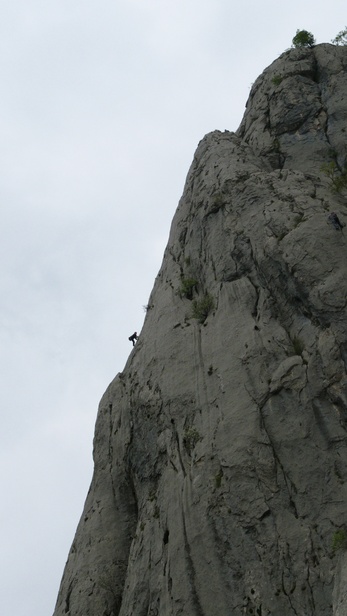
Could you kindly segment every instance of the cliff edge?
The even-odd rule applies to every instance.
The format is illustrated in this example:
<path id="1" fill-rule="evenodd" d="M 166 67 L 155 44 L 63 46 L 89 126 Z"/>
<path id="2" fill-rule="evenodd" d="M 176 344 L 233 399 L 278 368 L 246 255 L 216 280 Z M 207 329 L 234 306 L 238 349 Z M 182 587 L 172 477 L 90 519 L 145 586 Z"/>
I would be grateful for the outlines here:
<path id="1" fill-rule="evenodd" d="M 334 210 L 342 223 L 347 222 L 347 48 L 327 44 L 284 52 L 254 83 L 240 128 L 236 133 L 216 131 L 204 137 L 197 149 L 173 223 L 163 262 L 150 297 L 144 327 L 124 369 L 109 386 L 100 403 L 94 438 L 94 475 L 63 576 L 54 616 L 344 616 L 347 612 L 347 374 L 347 316 L 346 312 L 347 234 L 330 224 L 327 216 Z"/>

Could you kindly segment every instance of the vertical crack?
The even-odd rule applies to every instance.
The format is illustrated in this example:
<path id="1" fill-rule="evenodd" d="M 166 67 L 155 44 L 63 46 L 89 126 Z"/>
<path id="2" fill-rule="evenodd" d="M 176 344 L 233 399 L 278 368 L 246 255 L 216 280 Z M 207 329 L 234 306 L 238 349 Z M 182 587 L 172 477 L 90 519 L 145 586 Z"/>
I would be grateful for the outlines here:
<path id="1" fill-rule="evenodd" d="M 196 572 L 194 566 L 187 534 L 187 531 L 183 511 L 182 513 L 182 523 L 184 538 L 184 546 L 185 550 L 188 573 L 189 580 L 191 584 L 191 595 L 193 604 L 194 604 L 196 616 L 204 616 L 204 611 L 201 605 L 200 599 L 196 587 Z"/>

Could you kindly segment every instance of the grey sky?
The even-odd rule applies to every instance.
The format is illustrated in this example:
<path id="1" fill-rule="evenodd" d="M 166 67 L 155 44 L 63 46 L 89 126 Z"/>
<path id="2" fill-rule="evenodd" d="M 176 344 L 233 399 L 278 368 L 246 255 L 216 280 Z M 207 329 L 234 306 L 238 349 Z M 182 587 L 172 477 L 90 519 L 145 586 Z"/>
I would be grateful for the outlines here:
<path id="1" fill-rule="evenodd" d="M 132 347 L 127 337 L 142 326 L 146 304 L 161 262 L 171 223 L 197 143 L 210 130 L 237 130 L 253 80 L 290 44 L 297 28 L 310 30 L 319 42 L 329 42 L 346 24 L 345 0 L 333 0 L 318 7 L 316 1 L 245 0 L 239 3 L 222 0 L 3 0 L 0 24 L 0 126 L 1 198 L 0 287 L 1 291 L 0 348 L 2 427 L 0 470 L 2 498 L 0 513 L 1 554 L 0 613 L 6 616 L 46 616 L 52 613 L 67 554 L 83 507 L 92 472 L 92 438 L 99 399 L 112 378 L 121 370 Z"/>

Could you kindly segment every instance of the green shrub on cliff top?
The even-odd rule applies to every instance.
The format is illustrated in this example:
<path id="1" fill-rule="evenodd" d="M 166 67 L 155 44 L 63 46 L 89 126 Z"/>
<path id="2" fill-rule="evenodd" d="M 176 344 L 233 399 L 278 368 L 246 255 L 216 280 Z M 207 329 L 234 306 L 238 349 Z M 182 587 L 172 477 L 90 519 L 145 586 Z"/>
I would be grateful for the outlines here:
<path id="1" fill-rule="evenodd" d="M 339 32 L 336 36 L 331 42 L 336 45 L 347 45 L 347 27 L 345 27 L 345 29 Z"/>
<path id="2" fill-rule="evenodd" d="M 312 33 L 309 32 L 305 30 L 297 30 L 295 35 L 292 40 L 292 44 L 295 48 L 302 47 L 313 47 L 315 44 L 315 39 Z"/>

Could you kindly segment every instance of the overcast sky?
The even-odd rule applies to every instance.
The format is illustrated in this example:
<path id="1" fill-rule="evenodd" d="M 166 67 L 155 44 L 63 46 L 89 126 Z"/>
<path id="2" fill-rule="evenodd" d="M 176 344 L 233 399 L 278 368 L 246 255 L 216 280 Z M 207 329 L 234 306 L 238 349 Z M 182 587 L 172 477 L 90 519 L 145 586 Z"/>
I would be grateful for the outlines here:
<path id="1" fill-rule="evenodd" d="M 228 0 L 1 0 L 0 39 L 0 144 L 1 237 L 0 281 L 1 299 L 0 342 L 1 407 L 0 612 L 1 616 L 51 616 L 63 571 L 92 475 L 92 441 L 98 403 L 109 382 L 123 368 L 132 346 L 127 337 L 142 326 L 145 306 L 160 266 L 171 223 L 197 143 L 208 131 L 238 129 L 251 85 L 262 71 L 289 46 L 298 28 L 311 31 L 318 42 L 329 42 L 347 23 L 345 0 L 331 0 L 318 6 L 316 0 L 244 0 L 238 3 Z"/>

